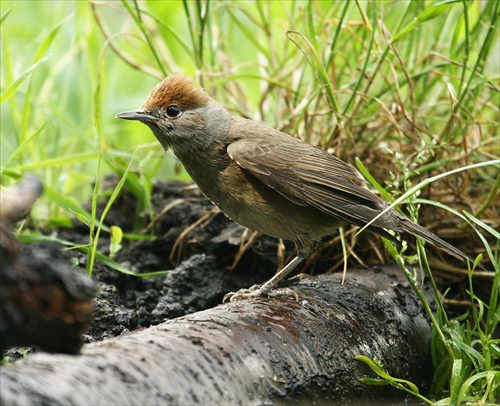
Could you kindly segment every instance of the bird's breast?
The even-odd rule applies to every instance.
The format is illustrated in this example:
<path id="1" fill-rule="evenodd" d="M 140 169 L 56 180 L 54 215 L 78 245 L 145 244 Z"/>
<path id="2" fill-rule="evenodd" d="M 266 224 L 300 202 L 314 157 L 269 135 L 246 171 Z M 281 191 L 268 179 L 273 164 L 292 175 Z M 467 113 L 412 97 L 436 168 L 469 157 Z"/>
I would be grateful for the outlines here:
<path id="1" fill-rule="evenodd" d="M 187 171 L 204 195 L 228 217 L 239 224 L 251 229 L 273 237 L 294 241 L 299 246 L 308 246 L 326 236 L 333 234 L 342 225 L 341 221 L 308 205 L 299 205 L 284 197 L 273 189 L 258 180 L 232 160 L 222 159 L 218 156 L 196 156 L 192 154 L 188 156 L 180 156 L 176 153 Z"/>

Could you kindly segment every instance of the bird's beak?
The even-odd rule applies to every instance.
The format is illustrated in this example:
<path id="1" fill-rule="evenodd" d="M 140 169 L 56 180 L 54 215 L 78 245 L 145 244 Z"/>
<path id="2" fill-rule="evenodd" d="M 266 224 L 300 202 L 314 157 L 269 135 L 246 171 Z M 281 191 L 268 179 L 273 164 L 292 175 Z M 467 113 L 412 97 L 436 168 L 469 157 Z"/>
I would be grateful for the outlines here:
<path id="1" fill-rule="evenodd" d="M 114 117 L 129 120 L 137 120 L 144 123 L 152 123 L 156 122 L 157 118 L 144 112 L 140 110 L 135 110 L 137 111 L 130 111 L 119 113 Z"/>

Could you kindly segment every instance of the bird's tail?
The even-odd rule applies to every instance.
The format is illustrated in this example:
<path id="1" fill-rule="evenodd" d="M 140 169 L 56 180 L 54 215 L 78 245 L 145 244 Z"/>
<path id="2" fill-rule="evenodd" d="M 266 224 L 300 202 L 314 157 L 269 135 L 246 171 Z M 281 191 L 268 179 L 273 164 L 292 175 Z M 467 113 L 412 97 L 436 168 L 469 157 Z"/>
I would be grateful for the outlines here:
<path id="1" fill-rule="evenodd" d="M 425 228 L 402 216 L 400 218 L 399 225 L 402 229 L 397 231 L 405 232 L 421 238 L 427 242 L 428 242 L 440 249 L 455 257 L 465 261 L 469 261 L 472 265 L 474 263 L 474 259 L 465 254 L 460 250 L 440 238 Z M 481 269 L 485 269 L 481 264 L 477 264 Z"/>

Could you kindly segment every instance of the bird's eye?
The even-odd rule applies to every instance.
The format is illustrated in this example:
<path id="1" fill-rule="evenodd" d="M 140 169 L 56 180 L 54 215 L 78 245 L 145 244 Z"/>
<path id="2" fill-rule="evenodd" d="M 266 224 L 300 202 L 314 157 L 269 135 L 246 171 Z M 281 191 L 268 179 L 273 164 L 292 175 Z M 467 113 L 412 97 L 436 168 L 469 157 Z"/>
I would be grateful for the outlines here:
<path id="1" fill-rule="evenodd" d="M 171 105 L 167 107 L 166 112 L 168 117 L 172 119 L 179 117 L 182 113 L 182 110 L 176 106 L 175 105 Z"/>

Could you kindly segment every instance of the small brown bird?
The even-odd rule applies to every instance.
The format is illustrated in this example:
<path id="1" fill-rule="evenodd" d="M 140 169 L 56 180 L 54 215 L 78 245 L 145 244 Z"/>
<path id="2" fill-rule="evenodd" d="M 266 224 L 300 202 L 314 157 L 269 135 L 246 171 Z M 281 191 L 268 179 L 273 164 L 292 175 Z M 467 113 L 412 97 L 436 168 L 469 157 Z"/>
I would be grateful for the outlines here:
<path id="1" fill-rule="evenodd" d="M 231 219 L 244 226 L 274 237 L 293 241 L 297 248 L 297 256 L 267 282 L 262 285 L 226 295 L 231 301 L 253 296 L 266 296 L 305 258 L 310 254 L 321 239 L 335 233 L 338 228 L 347 223 L 363 227 L 388 207 L 385 203 L 364 186 L 364 179 L 355 169 L 327 152 L 260 123 L 233 115 L 185 76 L 171 75 L 157 85 L 139 110 L 119 113 L 118 118 L 140 121 L 148 126 L 165 150 L 171 148 L 201 191 Z M 393 241 L 399 241 L 385 230 L 416 235 L 459 259 L 472 260 L 459 250 L 419 225 L 414 223 L 391 209 L 367 228 Z"/>

